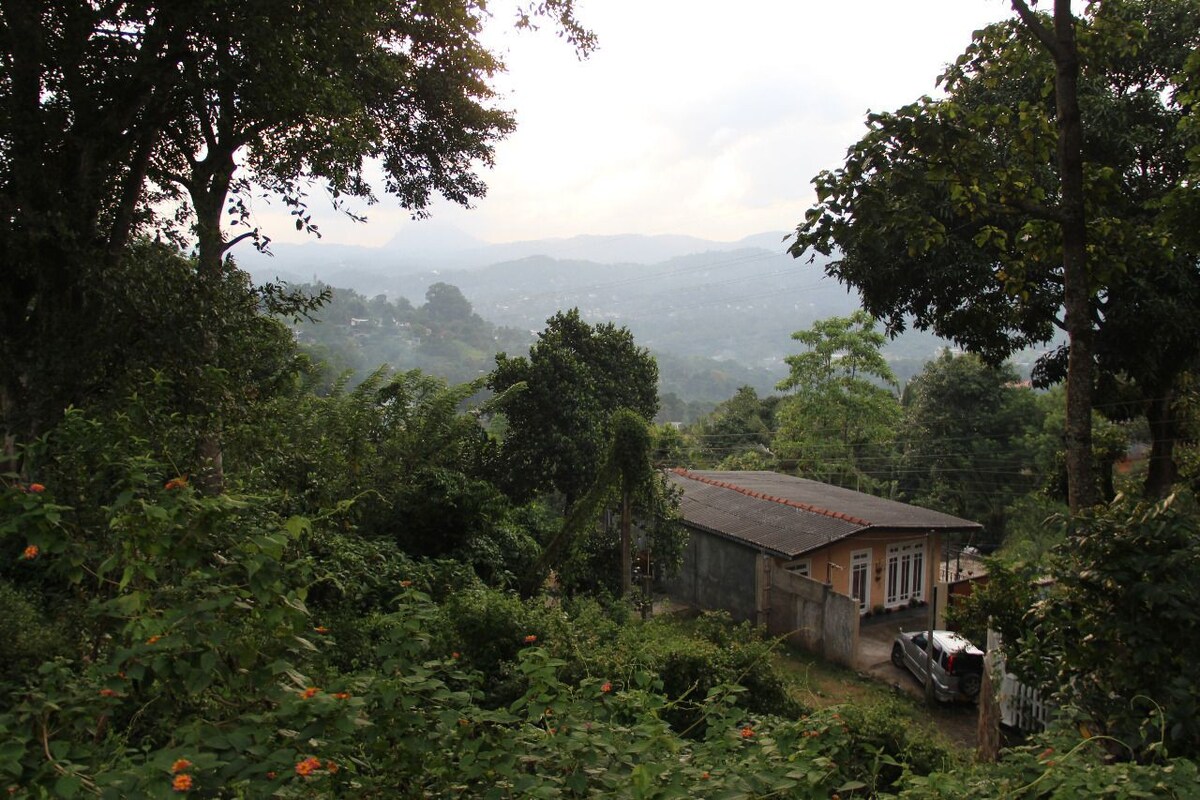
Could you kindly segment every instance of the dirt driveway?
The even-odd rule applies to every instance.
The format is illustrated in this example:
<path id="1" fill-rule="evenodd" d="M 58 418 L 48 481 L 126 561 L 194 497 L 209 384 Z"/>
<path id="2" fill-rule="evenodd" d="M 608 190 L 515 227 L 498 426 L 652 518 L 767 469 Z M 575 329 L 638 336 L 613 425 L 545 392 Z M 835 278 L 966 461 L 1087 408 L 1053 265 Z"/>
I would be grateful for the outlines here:
<path id="1" fill-rule="evenodd" d="M 908 631 L 925 629 L 928 622 L 928 608 L 917 608 L 875 616 L 861 621 L 856 663 L 859 672 L 890 686 L 896 691 L 905 693 L 919 700 L 924 701 L 924 687 L 909 670 L 896 667 L 890 662 L 890 655 L 896 634 L 902 630 Z M 974 703 L 959 703 L 939 703 L 929 710 L 932 722 L 943 730 L 953 739 L 972 749 L 977 741 L 977 709 Z"/>
<path id="2" fill-rule="evenodd" d="M 896 634 L 902 630 L 909 631 L 923 629 L 927 626 L 927 609 L 918 608 L 870 617 L 860 622 L 858 649 L 856 656 L 856 666 L 860 671 L 891 684 L 899 684 L 901 688 L 923 698 L 921 687 L 907 670 L 900 669 L 891 664 L 890 655 Z"/>

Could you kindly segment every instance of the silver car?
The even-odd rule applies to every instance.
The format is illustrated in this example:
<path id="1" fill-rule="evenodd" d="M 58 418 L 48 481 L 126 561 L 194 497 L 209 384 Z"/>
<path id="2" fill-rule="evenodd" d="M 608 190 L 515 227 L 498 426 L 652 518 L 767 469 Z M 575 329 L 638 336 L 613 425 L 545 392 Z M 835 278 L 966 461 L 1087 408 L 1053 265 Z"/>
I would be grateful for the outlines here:
<path id="1" fill-rule="evenodd" d="M 954 631 L 934 630 L 933 637 L 932 670 L 935 697 L 945 702 L 963 699 L 974 700 L 980 691 L 984 653 Z M 924 684 L 926 673 L 928 631 L 901 632 L 895 638 L 891 654 L 891 662 L 898 667 L 906 668 Z"/>

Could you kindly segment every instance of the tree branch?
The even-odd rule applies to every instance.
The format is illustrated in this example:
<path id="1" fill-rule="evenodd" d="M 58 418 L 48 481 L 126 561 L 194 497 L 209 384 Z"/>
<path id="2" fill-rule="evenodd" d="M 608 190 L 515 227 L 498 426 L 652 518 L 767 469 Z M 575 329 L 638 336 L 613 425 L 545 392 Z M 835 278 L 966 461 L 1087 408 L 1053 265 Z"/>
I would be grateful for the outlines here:
<path id="1" fill-rule="evenodd" d="M 225 243 L 222 248 L 222 254 L 227 252 L 240 242 L 248 238 L 252 238 L 258 236 L 258 229 L 242 233 Z"/>
<path id="2" fill-rule="evenodd" d="M 1063 223 L 1065 216 L 1060 208 L 1045 205 L 1022 198 L 1006 197 L 1001 203 L 1025 213 L 1033 217 L 1052 222 Z"/>
<path id="3" fill-rule="evenodd" d="M 1011 0 L 1011 5 L 1022 21 L 1047 49 L 1054 55 L 1058 56 L 1058 43 L 1051 30 L 1043 24 L 1025 0 Z"/>

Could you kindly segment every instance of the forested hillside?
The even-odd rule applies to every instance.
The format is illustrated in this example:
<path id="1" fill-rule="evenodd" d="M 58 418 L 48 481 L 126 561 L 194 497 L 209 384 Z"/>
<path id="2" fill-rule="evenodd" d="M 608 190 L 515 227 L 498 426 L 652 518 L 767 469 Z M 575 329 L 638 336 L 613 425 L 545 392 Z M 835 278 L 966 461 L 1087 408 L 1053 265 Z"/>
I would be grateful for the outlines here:
<path id="1" fill-rule="evenodd" d="M 479 296 L 447 279 L 394 295 L 254 281 L 232 255 L 269 239 L 254 210 L 269 195 L 298 230 L 319 234 L 318 191 L 335 206 L 385 199 L 420 217 L 438 197 L 467 207 L 486 190 L 481 173 L 516 120 L 496 96 L 501 60 L 485 43 L 490 12 L 476 2 L 5 3 L 0 5 L 0 738 L 0 786 L 7 797 L 686 798 L 1189 798 L 1199 773 L 1200 527 L 1196 317 L 1200 4 L 1193 0 L 1109 0 L 1049 15 L 1013 0 L 1018 17 L 985 28 L 945 76 L 946 97 L 876 116 L 842 169 L 825 174 L 792 248 L 860 292 L 864 307 L 833 313 L 805 293 L 827 291 L 752 250 L 660 261 L 654 269 L 609 267 L 606 288 L 543 259 L 477 271 Z M 929 728 L 919 706 L 857 684 L 842 697 L 815 690 L 804 675 L 815 662 L 722 613 L 665 614 L 660 582 L 679 568 L 690 538 L 663 466 L 772 469 L 948 511 L 983 523 L 991 579 L 950 614 L 965 631 L 1001 630 L 1009 667 L 1058 709 L 1048 730 L 975 754 Z M 517 29 L 549 28 L 581 57 L 597 45 L 569 0 L 550 0 L 519 11 Z M 940 352 L 902 381 L 886 335 L 910 324 L 948 337 L 973 353 Z M 728 352 L 747 370 L 784 366 L 766 392 L 701 360 Z M 1070 352 L 1049 351 L 1026 383 L 1015 354 L 1053 339 L 1066 326 Z M 1088 233 L 1082 297 L 1066 249 L 1074 224 Z M 728 388 L 710 413 L 680 425 L 696 412 L 692 382 Z M 779 349 L 736 351 L 729 325 L 757 329 Z M 1072 146 L 1087 179 L 1067 192 L 1059 178 Z M 1064 110 L 1090 134 L 1061 144 Z M 601 292 L 641 310 L 604 316 Z M 687 274 L 725 299 L 688 297 Z M 1047 96 L 1077 92 L 1081 117 Z M 513 291 L 516 275 L 532 275 L 542 289 Z M 1085 217 L 1062 197 L 1083 190 Z"/>
<path id="2" fill-rule="evenodd" d="M 772 250 L 760 247 L 702 252 L 656 262 L 604 263 L 537 256 L 468 269 L 390 273 L 383 270 L 312 267 L 309 272 L 363 294 L 418 300 L 435 284 L 452 284 L 469 300 L 474 312 L 495 325 L 536 333 L 557 310 L 576 307 L 592 322 L 611 321 L 628 327 L 659 359 L 663 369 L 663 390 L 687 402 L 714 403 L 729 396 L 739 385 L 751 385 L 764 393 L 785 376 L 790 334 L 828 316 L 845 315 L 857 307 L 857 295 L 822 274 L 819 265 L 799 267 L 779 248 Z M 903 383 L 949 342 L 919 331 L 909 331 L 889 342 L 884 353 Z M 299 275 L 299 255 L 292 249 L 264 264 L 252 260 L 251 273 L 265 280 Z M 1015 355 L 1014 362 L 1026 374 L 1043 347 Z M 553 249 L 555 242 L 533 243 L 527 247 Z M 310 244 L 305 259 L 326 248 Z M 374 255 L 383 262 L 386 250 Z M 705 371 L 718 373 L 705 380 Z"/>

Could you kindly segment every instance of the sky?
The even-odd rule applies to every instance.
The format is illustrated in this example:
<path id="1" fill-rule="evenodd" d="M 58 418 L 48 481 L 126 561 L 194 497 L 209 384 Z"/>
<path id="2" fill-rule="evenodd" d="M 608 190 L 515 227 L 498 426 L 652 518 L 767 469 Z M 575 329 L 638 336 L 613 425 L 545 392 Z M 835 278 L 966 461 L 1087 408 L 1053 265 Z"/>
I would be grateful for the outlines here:
<path id="1" fill-rule="evenodd" d="M 496 145 L 494 168 L 482 172 L 490 191 L 469 210 L 441 202 L 432 208 L 432 219 L 415 222 L 385 196 L 366 212 L 369 222 L 358 225 L 314 204 L 324 242 L 380 246 L 417 224 L 432 232 L 451 227 L 482 241 L 494 243 L 593 234 L 682 234 L 721 241 L 794 228 L 814 199 L 810 180 L 822 170 L 838 168 L 848 147 L 862 135 L 867 110 L 888 111 L 936 91 L 936 76 L 969 44 L 973 30 L 1012 15 L 1007 0 L 646 0 L 576 0 L 577 16 L 599 36 L 597 51 L 582 62 L 548 23 L 535 32 L 513 30 L 500 2 L 484 39 L 504 59 L 508 71 L 497 80 L 503 106 L 515 111 L 518 130 Z M 261 209 L 260 222 L 277 241 L 305 241 L 277 210 Z"/>

